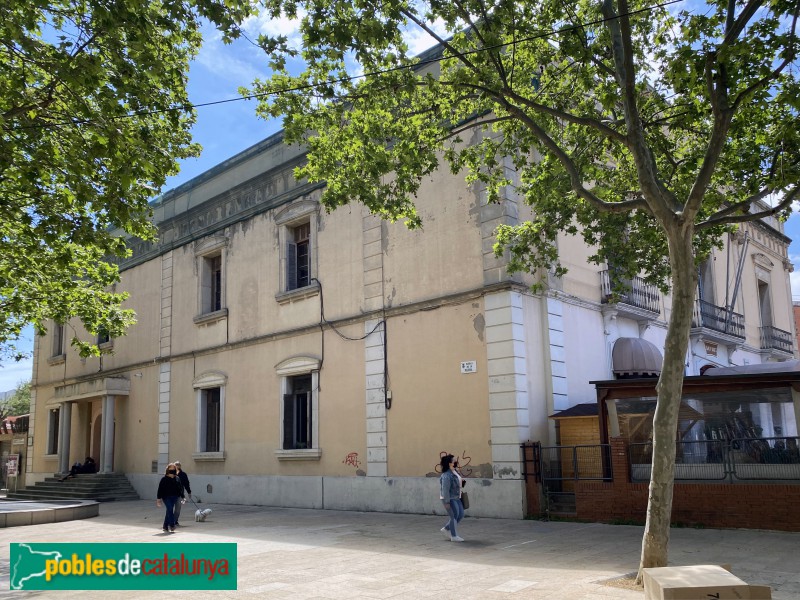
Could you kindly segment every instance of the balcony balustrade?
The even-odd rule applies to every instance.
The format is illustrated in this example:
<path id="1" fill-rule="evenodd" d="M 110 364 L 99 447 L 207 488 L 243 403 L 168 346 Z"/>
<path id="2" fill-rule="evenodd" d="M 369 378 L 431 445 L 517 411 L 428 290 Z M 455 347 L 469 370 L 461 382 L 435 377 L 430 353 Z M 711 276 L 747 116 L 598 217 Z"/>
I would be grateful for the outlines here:
<path id="1" fill-rule="evenodd" d="M 695 304 L 694 312 L 692 322 L 692 328 L 701 327 L 742 339 L 745 338 L 744 318 L 741 314 L 728 311 L 724 308 L 715 305 L 706 301 L 698 299 Z"/>
<path id="2" fill-rule="evenodd" d="M 792 354 L 794 349 L 792 334 L 786 331 L 770 326 L 764 326 L 760 328 L 761 349 L 777 350 Z"/>
<path id="3" fill-rule="evenodd" d="M 652 313 L 654 317 L 660 313 L 660 293 L 657 287 L 644 281 L 641 277 L 637 276 L 630 280 L 622 280 L 626 290 L 619 293 L 617 297 L 617 305 L 626 305 Z M 611 279 L 608 270 L 600 271 L 601 281 L 602 303 L 606 304 L 613 302 L 613 295 L 611 285 Z"/>

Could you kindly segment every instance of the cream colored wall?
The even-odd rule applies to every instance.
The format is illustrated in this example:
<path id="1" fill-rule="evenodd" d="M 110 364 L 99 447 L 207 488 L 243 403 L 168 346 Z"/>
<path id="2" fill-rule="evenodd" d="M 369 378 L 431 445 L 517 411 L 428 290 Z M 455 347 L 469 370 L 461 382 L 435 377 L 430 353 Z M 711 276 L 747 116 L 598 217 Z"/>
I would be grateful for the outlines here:
<path id="1" fill-rule="evenodd" d="M 198 297 L 199 279 L 196 254 L 193 245 L 182 246 L 173 252 L 173 323 L 172 354 L 177 355 L 203 348 L 208 348 L 317 324 L 320 318 L 319 296 L 281 303 L 275 299 L 280 290 L 280 255 L 278 241 L 278 226 L 271 211 L 229 228 L 220 234 L 206 237 L 225 237 L 229 240 L 225 250 L 225 292 L 228 317 L 210 324 L 196 325 L 192 320 L 198 313 Z M 363 282 L 361 218 L 359 211 L 342 210 L 329 215 L 322 212 L 317 218 L 317 245 L 319 249 L 315 275 L 322 283 L 324 296 L 330 300 L 325 306 L 327 320 L 359 314 Z"/>
<path id="2" fill-rule="evenodd" d="M 487 367 L 482 323 L 483 305 L 481 299 L 456 305 L 392 318 L 387 327 L 389 375 L 393 407 L 387 412 L 389 476 L 423 476 L 434 471 L 442 451 L 461 456 L 461 465 L 473 470 L 473 476 L 488 471 L 491 477 L 491 456 L 488 403 Z M 475 359 L 478 373 L 461 374 L 460 362 Z"/>
<path id="3" fill-rule="evenodd" d="M 195 207 L 246 182 L 251 179 L 271 170 L 276 165 L 295 160 L 305 152 L 297 146 L 288 146 L 280 140 L 280 136 L 276 135 L 259 143 L 215 167 L 195 180 L 192 187 L 184 192 L 182 186 L 174 191 L 182 193 L 167 193 L 163 199 L 154 206 L 154 216 L 157 221 L 168 219 L 187 210 Z M 288 188 L 287 183 L 282 177 L 275 180 L 274 194 L 284 193 Z"/>
<path id="4" fill-rule="evenodd" d="M 383 263 L 385 272 L 384 291 L 387 306 L 401 306 L 420 300 L 436 298 L 450 293 L 478 288 L 483 285 L 483 269 L 482 246 L 479 222 L 480 207 L 478 195 L 464 184 L 462 179 L 456 184 L 450 173 L 444 170 L 434 174 L 424 182 L 415 200 L 423 223 L 422 230 L 411 231 L 401 222 L 386 225 L 385 231 Z"/>
<path id="5" fill-rule="evenodd" d="M 562 277 L 560 281 L 561 288 L 564 293 L 594 302 L 601 302 L 601 282 L 599 273 L 607 267 L 588 262 L 588 257 L 596 251 L 585 244 L 580 237 L 560 233 L 558 237 L 559 258 L 562 265 L 568 269 L 567 274 Z"/>
<path id="6" fill-rule="evenodd" d="M 281 378 L 276 374 L 275 366 L 286 358 L 301 356 L 319 357 L 321 353 L 321 335 L 319 330 L 303 335 L 175 361 L 172 366 L 170 412 L 170 457 L 180 459 L 188 472 L 207 475 L 227 474 L 278 475 L 355 475 L 355 470 L 343 462 L 347 454 L 355 451 L 361 458 L 366 456 L 363 343 L 343 340 L 329 330 L 325 332 L 325 350 L 319 385 L 319 447 L 323 450 L 320 461 L 279 461 L 274 454 L 282 445 L 280 420 L 281 394 Z M 192 457 L 197 445 L 197 395 L 192 386 L 193 379 L 211 371 L 223 373 L 226 377 L 224 408 L 224 462 L 193 461 Z M 360 327 L 342 327 L 342 334 L 358 338 Z"/>
<path id="7" fill-rule="evenodd" d="M 80 324 L 73 320 L 65 329 L 65 342 L 66 358 L 64 362 L 52 364 L 48 361 L 52 354 L 52 341 L 51 332 L 35 341 L 41 349 L 37 354 L 37 381 L 40 385 L 68 380 L 73 378 L 85 376 L 94 376 L 101 371 L 107 371 L 133 364 L 150 361 L 158 355 L 158 335 L 160 326 L 161 278 L 161 259 L 147 262 L 121 274 L 121 280 L 117 287 L 117 292 L 128 292 L 130 296 L 123 306 L 135 310 L 137 323 L 128 330 L 126 336 L 113 341 L 113 353 L 108 353 L 100 357 L 88 357 L 82 360 L 77 352 L 68 342 L 76 334 L 80 339 L 88 341 L 93 339 Z"/>
<path id="8" fill-rule="evenodd" d="M 157 460 L 158 434 L 158 407 L 159 369 L 158 364 L 132 370 L 129 374 L 131 384 L 129 396 L 117 396 L 115 403 L 115 444 L 114 471 L 150 473 L 152 460 Z M 98 400 L 95 404 L 93 418 L 100 413 L 102 404 Z M 100 457 L 93 457 L 99 462 Z"/>

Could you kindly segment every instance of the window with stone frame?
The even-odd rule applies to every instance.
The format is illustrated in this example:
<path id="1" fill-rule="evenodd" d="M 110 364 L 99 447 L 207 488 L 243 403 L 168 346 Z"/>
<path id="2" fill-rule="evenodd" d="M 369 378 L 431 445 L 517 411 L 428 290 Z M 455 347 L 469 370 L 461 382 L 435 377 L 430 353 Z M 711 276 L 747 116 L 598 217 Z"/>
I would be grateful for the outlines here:
<path id="1" fill-rule="evenodd" d="M 53 408 L 49 410 L 48 417 L 47 442 L 46 454 L 53 455 L 58 453 L 59 428 L 60 422 L 60 408 Z"/>

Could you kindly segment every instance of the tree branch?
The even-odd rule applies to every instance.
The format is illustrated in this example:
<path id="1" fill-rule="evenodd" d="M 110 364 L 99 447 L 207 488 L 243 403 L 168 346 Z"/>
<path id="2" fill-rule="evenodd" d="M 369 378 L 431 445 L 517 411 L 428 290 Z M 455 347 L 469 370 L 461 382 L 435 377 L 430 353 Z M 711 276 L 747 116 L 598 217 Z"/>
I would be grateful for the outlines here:
<path id="1" fill-rule="evenodd" d="M 732 109 L 736 110 L 744 100 L 748 98 L 751 93 L 767 84 L 777 78 L 786 67 L 791 64 L 796 56 L 796 51 L 794 47 L 796 40 L 796 30 L 798 18 L 800 11 L 800 2 L 795 7 L 789 39 L 785 47 L 789 50 L 786 59 L 767 76 L 757 81 L 747 88 L 738 94 L 732 105 Z"/>
<path id="2" fill-rule="evenodd" d="M 472 21 L 468 12 L 464 8 L 462 3 L 458 0 L 453 0 L 465 22 L 469 24 L 471 33 L 473 33 L 483 46 L 485 52 L 489 52 L 489 57 L 496 69 L 504 86 L 508 85 L 506 72 L 501 61 L 498 60 L 493 50 L 485 50 L 488 46 L 480 30 Z M 490 18 L 486 11 L 484 2 L 480 2 L 482 16 L 485 23 L 489 24 Z"/>
<path id="3" fill-rule="evenodd" d="M 620 0 L 620 15 L 614 9 L 613 0 L 603 0 L 601 10 L 611 37 L 611 49 L 616 71 L 616 78 L 622 94 L 622 102 L 627 128 L 626 145 L 630 150 L 636 167 L 639 184 L 643 194 L 654 202 L 658 202 L 658 206 L 653 206 L 650 210 L 658 208 L 664 220 L 671 217 L 682 208 L 674 195 L 662 187 L 658 176 L 658 169 L 651 151 L 645 138 L 643 127 L 636 101 L 635 74 L 631 36 L 630 21 L 627 15 L 628 11 L 627 0 Z"/>
<path id="4" fill-rule="evenodd" d="M 762 190 L 756 194 L 745 200 L 736 203 L 716 213 L 695 227 L 698 232 L 704 229 L 723 225 L 754 221 L 777 214 L 781 212 L 791 205 L 800 190 L 800 186 L 795 186 L 795 188 L 788 192 L 782 201 L 774 207 L 767 210 L 756 213 L 747 213 L 734 216 L 729 216 L 734 212 L 748 209 L 755 202 L 762 199 L 775 191 L 771 189 Z"/>
<path id="5" fill-rule="evenodd" d="M 734 2 L 729 2 L 729 8 L 728 21 L 726 25 L 726 34 L 719 48 L 721 49 L 731 45 L 738 37 L 753 16 L 763 3 L 763 0 L 750 0 L 744 8 L 737 19 L 731 23 L 735 6 Z"/>
<path id="6" fill-rule="evenodd" d="M 434 39 L 439 45 L 448 50 L 466 66 L 470 68 L 475 74 L 479 73 L 478 69 L 465 55 L 458 51 L 446 40 L 442 38 L 425 23 L 410 11 L 406 9 L 401 9 L 400 12 Z"/>
<path id="7" fill-rule="evenodd" d="M 573 124 L 580 125 L 592 128 L 613 140 L 630 149 L 629 139 L 626 136 L 606 125 L 598 120 L 585 117 L 581 117 L 529 100 L 510 89 L 503 92 L 503 96 L 507 99 L 511 99 L 537 112 L 551 116 Z"/>
<path id="8" fill-rule="evenodd" d="M 501 117 L 489 119 L 477 120 L 471 121 L 468 125 L 455 129 L 451 129 L 447 136 L 441 139 L 446 140 L 459 135 L 464 132 L 474 128 L 486 125 L 513 120 L 515 117 L 508 116 L 506 117 Z"/>
<path id="9" fill-rule="evenodd" d="M 571 188 L 579 197 L 587 201 L 599 211 L 609 213 L 617 213 L 628 212 L 635 209 L 644 210 L 653 213 L 648 204 L 643 198 L 639 198 L 617 202 L 605 202 L 586 188 L 583 183 L 582 178 L 575 164 L 566 152 L 532 119 L 520 108 L 506 101 L 505 108 L 508 112 L 513 114 L 528 127 L 531 131 L 550 152 L 559 160 L 569 176 Z"/>

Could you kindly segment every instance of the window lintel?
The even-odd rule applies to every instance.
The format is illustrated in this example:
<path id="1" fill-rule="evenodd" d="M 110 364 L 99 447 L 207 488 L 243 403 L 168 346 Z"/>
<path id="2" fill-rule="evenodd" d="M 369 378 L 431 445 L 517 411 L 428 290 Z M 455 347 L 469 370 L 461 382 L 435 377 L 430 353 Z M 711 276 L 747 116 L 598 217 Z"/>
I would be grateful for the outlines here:
<path id="1" fill-rule="evenodd" d="M 276 373 L 281 376 L 288 376 L 306 374 L 314 371 L 318 371 L 320 367 L 320 359 L 310 356 L 299 356 L 289 358 L 275 365 Z"/>
<path id="2" fill-rule="evenodd" d="M 226 386 L 227 381 L 227 377 L 224 373 L 217 371 L 208 371 L 195 378 L 193 381 L 193 389 L 207 389 Z"/>

